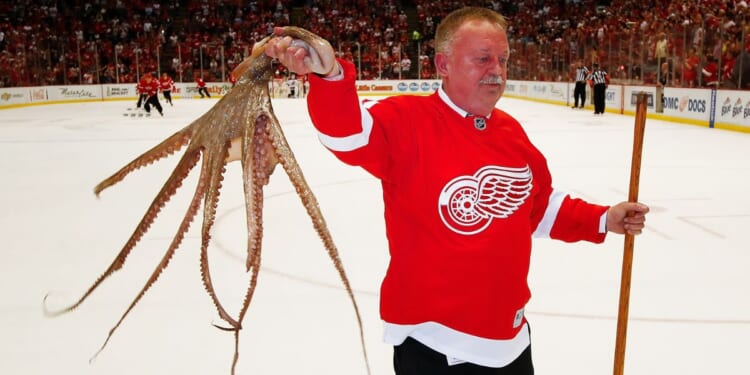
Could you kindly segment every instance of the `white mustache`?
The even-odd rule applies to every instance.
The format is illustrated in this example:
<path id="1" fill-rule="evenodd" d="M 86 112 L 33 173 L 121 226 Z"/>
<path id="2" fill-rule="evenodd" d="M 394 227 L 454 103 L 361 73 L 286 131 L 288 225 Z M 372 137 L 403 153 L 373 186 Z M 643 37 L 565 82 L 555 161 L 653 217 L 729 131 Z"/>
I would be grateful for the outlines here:
<path id="1" fill-rule="evenodd" d="M 480 84 L 495 84 L 500 85 L 504 83 L 504 79 L 500 76 L 491 76 L 480 81 Z"/>

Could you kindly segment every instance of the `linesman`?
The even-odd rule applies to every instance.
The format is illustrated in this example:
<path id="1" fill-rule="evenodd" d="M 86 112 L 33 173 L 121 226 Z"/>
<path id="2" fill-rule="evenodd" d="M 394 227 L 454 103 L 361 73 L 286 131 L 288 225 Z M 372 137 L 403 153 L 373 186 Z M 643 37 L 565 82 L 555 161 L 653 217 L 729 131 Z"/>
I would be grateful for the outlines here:
<path id="1" fill-rule="evenodd" d="M 599 67 L 599 63 L 593 63 L 592 67 L 593 71 L 589 75 L 587 79 L 593 87 L 594 115 L 602 115 L 605 110 L 605 98 L 606 92 L 609 82 L 609 78 L 607 72 Z"/>
<path id="2" fill-rule="evenodd" d="M 583 109 L 585 105 L 586 95 L 586 80 L 590 72 L 588 68 L 584 65 L 582 60 L 578 59 L 575 72 L 574 104 L 573 109 L 579 108 Z M 580 97 L 580 108 L 578 105 Z"/>

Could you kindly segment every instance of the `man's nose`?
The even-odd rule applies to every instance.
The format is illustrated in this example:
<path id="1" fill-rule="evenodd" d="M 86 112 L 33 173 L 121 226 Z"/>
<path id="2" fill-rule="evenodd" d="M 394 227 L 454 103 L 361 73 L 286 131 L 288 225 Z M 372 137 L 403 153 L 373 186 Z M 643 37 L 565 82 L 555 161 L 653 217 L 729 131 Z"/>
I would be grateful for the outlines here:
<path id="1" fill-rule="evenodd" d="M 496 74 L 497 75 L 503 75 L 502 73 L 504 72 L 506 64 L 501 60 L 496 58 L 490 68 L 492 73 Z"/>

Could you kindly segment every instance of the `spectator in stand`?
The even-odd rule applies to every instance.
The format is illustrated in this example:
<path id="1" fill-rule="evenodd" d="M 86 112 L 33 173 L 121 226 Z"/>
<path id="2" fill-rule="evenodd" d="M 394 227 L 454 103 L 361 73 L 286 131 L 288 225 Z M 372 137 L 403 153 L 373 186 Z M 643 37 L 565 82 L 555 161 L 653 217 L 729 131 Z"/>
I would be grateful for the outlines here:
<path id="1" fill-rule="evenodd" d="M 737 59 L 737 55 L 736 55 L 734 50 L 728 49 L 722 58 L 721 79 L 722 87 L 733 88 L 737 88 L 736 84 L 733 84 L 732 76 Z"/>
<path id="2" fill-rule="evenodd" d="M 700 59 L 697 54 L 695 47 L 690 47 L 688 55 L 685 60 L 684 65 L 684 80 L 688 87 L 692 88 L 697 86 L 698 71 L 698 67 L 700 63 Z"/>
<path id="3" fill-rule="evenodd" d="M 655 54 L 656 62 L 657 66 L 666 61 L 668 52 L 668 41 L 666 33 L 662 32 L 659 36 L 655 44 Z"/>
<path id="4" fill-rule="evenodd" d="M 718 64 L 716 58 L 712 55 L 708 55 L 707 60 L 707 64 L 703 68 L 701 72 L 702 73 L 703 81 L 705 87 L 711 87 L 716 88 L 719 83 L 719 71 Z"/>
<path id="5" fill-rule="evenodd" d="M 211 97 L 207 89 L 205 81 L 198 75 L 195 76 L 195 81 L 197 85 L 198 89 L 198 92 L 202 98 L 208 97 L 209 98 Z"/>
<path id="6" fill-rule="evenodd" d="M 673 82 L 672 74 L 669 68 L 669 63 L 663 62 L 660 69 L 658 81 L 658 86 L 663 87 L 672 86 Z"/>
<path id="7" fill-rule="evenodd" d="M 406 79 L 410 79 L 413 78 L 411 74 L 411 66 L 412 62 L 407 53 L 403 53 L 402 58 L 400 62 L 400 67 L 402 74 L 402 78 Z"/>
<path id="8" fill-rule="evenodd" d="M 426 64 L 421 67 L 421 71 L 420 72 L 421 76 L 418 78 L 425 79 L 433 79 L 435 78 L 431 67 L 431 64 Z"/>
<path id="9" fill-rule="evenodd" d="M 172 100 L 171 93 L 174 87 L 174 82 L 172 78 L 165 72 L 163 72 L 161 77 L 159 81 L 160 87 L 166 103 L 169 103 L 170 106 L 173 106 Z"/>
<path id="10" fill-rule="evenodd" d="M 748 82 L 750 82 L 750 54 L 747 49 L 743 49 L 737 58 L 732 71 L 731 76 L 731 81 L 735 84 L 738 89 L 748 89 Z"/>

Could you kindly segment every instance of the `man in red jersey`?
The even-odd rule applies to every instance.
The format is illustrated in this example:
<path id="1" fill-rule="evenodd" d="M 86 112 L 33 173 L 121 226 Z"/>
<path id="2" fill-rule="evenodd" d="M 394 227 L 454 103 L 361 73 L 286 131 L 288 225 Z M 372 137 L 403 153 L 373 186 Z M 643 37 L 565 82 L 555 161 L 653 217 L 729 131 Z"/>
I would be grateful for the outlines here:
<path id="1" fill-rule="evenodd" d="M 206 97 L 210 98 L 211 97 L 206 87 L 206 84 L 202 77 L 201 77 L 197 75 L 195 77 L 195 81 L 198 87 L 198 92 L 202 98 Z"/>
<path id="2" fill-rule="evenodd" d="M 163 116 L 163 109 L 159 101 L 158 97 L 158 93 L 160 88 L 160 84 L 158 80 L 154 79 L 151 74 L 147 74 L 144 76 L 143 87 L 144 92 L 148 99 L 145 101 L 144 108 L 148 114 L 150 113 L 152 104 L 155 107 L 160 115 Z"/>
<path id="3" fill-rule="evenodd" d="M 171 107 L 173 105 L 172 101 L 171 92 L 174 87 L 174 82 L 172 78 L 165 72 L 163 72 L 159 81 L 160 87 L 166 103 L 169 103 Z"/>
<path id="4" fill-rule="evenodd" d="M 495 106 L 504 91 L 510 50 L 504 17 L 488 9 L 467 7 L 446 15 L 437 29 L 435 65 L 443 85 L 431 96 L 402 95 L 361 103 L 356 93 L 354 64 L 341 59 L 314 71 L 308 62 L 333 60 L 334 50 L 328 46 L 318 59 L 310 59 L 308 50 L 289 37 L 271 39 L 265 53 L 298 74 L 310 74 L 310 91 L 307 98 L 310 116 L 322 143 L 344 163 L 360 166 L 381 180 L 391 261 L 381 287 L 380 314 L 385 323 L 384 341 L 393 345 L 395 374 L 533 374 L 530 333 L 524 310 L 530 296 L 527 278 L 533 237 L 602 243 L 607 232 L 641 234 L 649 207 L 642 204 L 623 202 L 610 206 L 595 205 L 554 189 L 546 159 L 530 141 L 518 121 Z M 283 36 L 283 27 L 274 32 Z"/>
<path id="5" fill-rule="evenodd" d="M 140 80 L 138 82 L 136 86 L 136 91 L 138 94 L 137 108 L 139 109 L 143 103 L 144 102 L 148 99 L 147 92 L 146 94 L 144 86 L 145 80 L 146 75 L 142 76 Z"/>

